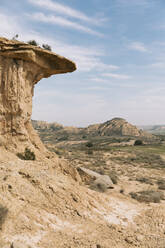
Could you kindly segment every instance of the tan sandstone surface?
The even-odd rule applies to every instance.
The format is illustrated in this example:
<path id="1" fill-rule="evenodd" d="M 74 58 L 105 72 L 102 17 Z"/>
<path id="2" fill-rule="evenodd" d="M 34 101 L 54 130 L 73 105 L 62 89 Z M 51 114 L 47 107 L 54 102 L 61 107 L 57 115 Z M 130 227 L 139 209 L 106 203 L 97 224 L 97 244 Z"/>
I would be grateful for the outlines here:
<path id="1" fill-rule="evenodd" d="M 14 40 L 8 40 L 4 38 L 0 38 L 0 140 L 1 144 L 10 148 L 23 149 L 31 144 L 31 147 L 35 149 L 45 149 L 38 138 L 31 124 L 32 104 L 32 100 L 35 84 L 41 79 L 52 75 L 74 71 L 76 68 L 75 64 L 71 61 L 52 52 Z"/>
<path id="2" fill-rule="evenodd" d="M 30 119 L 32 106 L 31 102 L 34 84 L 43 77 L 47 77 L 53 74 L 73 71 L 76 67 L 72 62 L 55 54 L 46 51 L 40 48 L 30 46 L 26 44 L 15 41 L 10 41 L 0 38 L 0 70 L 1 96 L 0 100 L 1 122 L 0 172 L 0 209 L 4 209 L 0 215 L 0 248 L 95 248 L 102 248 L 155 247 L 161 248 L 165 247 L 165 206 L 162 204 L 142 204 L 121 194 L 114 190 L 109 189 L 106 194 L 93 191 L 83 186 L 81 179 L 77 171 L 64 161 L 53 155 L 48 153 L 40 141 L 37 135 L 33 136 L 34 132 L 31 126 Z M 31 148 L 40 155 L 43 148 L 43 156 L 38 156 L 36 161 L 25 161 L 21 160 L 15 155 L 16 151 L 21 150 L 27 146 Z"/>

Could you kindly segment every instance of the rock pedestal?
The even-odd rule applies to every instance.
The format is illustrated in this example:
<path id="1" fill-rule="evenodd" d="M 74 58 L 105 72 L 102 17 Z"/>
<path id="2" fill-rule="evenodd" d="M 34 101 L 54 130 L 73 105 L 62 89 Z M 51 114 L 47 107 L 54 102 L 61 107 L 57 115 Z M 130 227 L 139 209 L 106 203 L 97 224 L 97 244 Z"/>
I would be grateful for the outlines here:
<path id="1" fill-rule="evenodd" d="M 29 145 L 39 149 L 43 149 L 43 146 L 33 128 L 31 123 L 32 105 L 32 98 L 35 84 L 40 80 L 55 74 L 70 72 L 74 71 L 76 68 L 75 64 L 69 60 L 56 54 L 38 47 L 32 46 L 28 44 L 3 38 L 0 38 L 0 144 L 8 148 L 17 148 L 18 150 L 22 150 Z"/>

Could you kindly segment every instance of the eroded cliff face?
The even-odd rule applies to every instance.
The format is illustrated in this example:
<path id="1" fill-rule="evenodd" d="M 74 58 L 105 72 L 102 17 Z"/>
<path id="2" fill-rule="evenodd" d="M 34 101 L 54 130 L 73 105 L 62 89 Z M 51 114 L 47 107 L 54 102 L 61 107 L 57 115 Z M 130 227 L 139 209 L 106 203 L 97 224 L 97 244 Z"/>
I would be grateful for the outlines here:
<path id="1" fill-rule="evenodd" d="M 75 64 L 71 61 L 52 52 L 24 43 L 8 40 L 4 38 L 0 38 L 0 143 L 6 147 L 12 149 L 16 148 L 19 150 L 23 150 L 27 146 L 32 146 L 40 150 L 44 148 L 33 128 L 31 124 L 32 104 L 32 100 L 35 84 L 44 77 L 48 77 L 55 74 L 70 72 L 74 71 L 76 68 Z"/>

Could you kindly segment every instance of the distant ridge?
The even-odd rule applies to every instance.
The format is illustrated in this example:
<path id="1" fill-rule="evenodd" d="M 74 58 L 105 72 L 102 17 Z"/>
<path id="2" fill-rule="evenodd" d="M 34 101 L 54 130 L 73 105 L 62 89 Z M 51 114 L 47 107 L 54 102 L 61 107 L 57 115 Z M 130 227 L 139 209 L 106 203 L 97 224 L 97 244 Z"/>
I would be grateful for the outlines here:
<path id="1" fill-rule="evenodd" d="M 165 124 L 163 125 L 164 124 L 160 125 L 148 125 L 140 126 L 141 129 L 150 133 L 155 134 L 164 134 L 165 136 Z"/>
<path id="2" fill-rule="evenodd" d="M 132 136 L 136 137 L 145 136 L 150 136 L 152 135 L 139 129 L 135 126 L 129 123 L 124 119 L 122 118 L 117 117 L 103 123 L 90 125 L 89 126 L 85 128 L 69 127 L 65 127 L 62 125 L 56 122 L 50 123 L 48 123 L 44 121 L 37 121 L 32 120 L 33 127 L 36 129 L 51 129 L 57 132 L 62 135 L 64 133 L 69 135 L 72 134 L 80 135 L 97 136 Z"/>

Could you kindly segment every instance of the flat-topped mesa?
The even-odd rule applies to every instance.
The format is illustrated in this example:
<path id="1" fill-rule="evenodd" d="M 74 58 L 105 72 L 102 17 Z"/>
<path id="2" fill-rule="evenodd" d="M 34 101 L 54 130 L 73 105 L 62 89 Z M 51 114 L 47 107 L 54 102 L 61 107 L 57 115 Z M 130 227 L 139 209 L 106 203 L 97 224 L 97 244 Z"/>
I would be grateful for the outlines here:
<path id="1" fill-rule="evenodd" d="M 76 65 L 71 61 L 54 53 L 38 47 L 14 40 L 8 40 L 4 38 L 0 38 L 0 145 L 3 145 L 7 147 L 12 147 L 19 148 L 21 140 L 21 147 L 32 146 L 39 149 L 43 148 L 42 144 L 32 127 L 31 123 L 32 105 L 32 98 L 35 84 L 43 78 L 46 78 L 54 74 L 72 72 L 76 69 Z"/>

